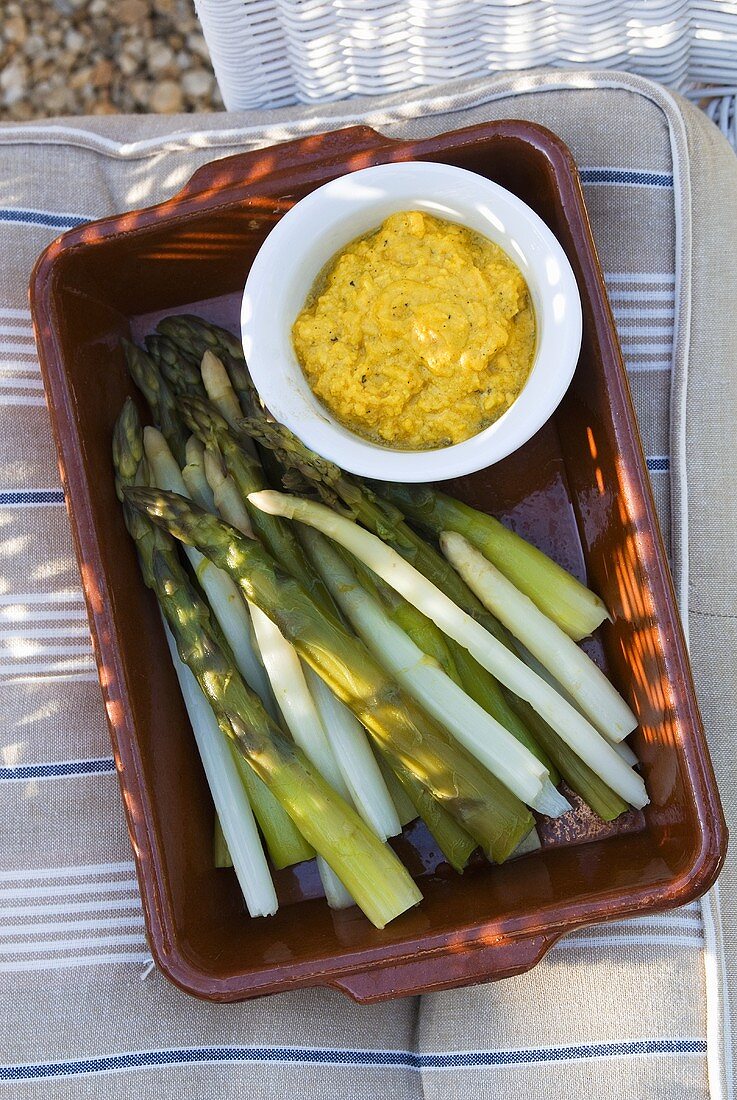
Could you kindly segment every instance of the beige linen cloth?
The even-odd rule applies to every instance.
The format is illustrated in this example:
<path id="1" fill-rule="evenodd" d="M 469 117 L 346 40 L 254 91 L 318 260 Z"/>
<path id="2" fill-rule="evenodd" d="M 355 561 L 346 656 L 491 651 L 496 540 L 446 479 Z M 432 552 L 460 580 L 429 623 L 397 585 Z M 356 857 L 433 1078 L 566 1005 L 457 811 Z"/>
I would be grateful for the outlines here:
<path id="1" fill-rule="evenodd" d="M 518 117 L 540 121 L 565 138 L 582 169 L 588 206 L 616 316 L 692 654 L 696 681 L 728 817 L 735 809 L 737 463 L 735 459 L 737 318 L 734 223 L 737 212 L 737 161 L 714 127 L 694 108 L 640 78 L 608 73 L 544 72 L 424 90 L 411 96 L 250 115 L 61 121 L 0 128 L 0 836 L 0 1083 L 13 1098 L 273 1098 L 296 1094 L 309 1100 L 452 1098 L 727 1098 L 731 1085 L 727 982 L 735 989 L 735 863 L 729 859 L 717 893 L 674 913 L 583 930 L 563 940 L 531 973 L 503 982 L 363 1008 L 330 991 L 313 990 L 224 1007 L 199 1002 L 176 990 L 150 964 L 131 856 L 91 652 L 77 564 L 74 558 L 31 331 L 25 288 L 36 256 L 58 233 L 80 221 L 152 203 L 176 192 L 199 164 L 231 153 L 361 121 L 394 135 L 428 135 L 491 118 Z"/>

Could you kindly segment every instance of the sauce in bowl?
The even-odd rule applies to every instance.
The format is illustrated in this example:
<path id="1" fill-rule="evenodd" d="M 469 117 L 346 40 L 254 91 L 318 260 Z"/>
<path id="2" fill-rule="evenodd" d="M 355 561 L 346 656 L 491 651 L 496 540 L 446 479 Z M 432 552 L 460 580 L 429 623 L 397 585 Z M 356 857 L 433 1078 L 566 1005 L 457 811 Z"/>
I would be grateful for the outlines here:
<path id="1" fill-rule="evenodd" d="M 378 229 L 346 246 L 328 263 L 291 328 L 296 355 L 312 391 L 338 421 L 362 437 L 385 446 L 409 450 L 433 449 L 465 441 L 497 420 L 517 398 L 530 374 L 536 347 L 536 322 L 529 291 L 522 273 L 503 249 L 469 228 L 416 211 L 391 214 Z"/>

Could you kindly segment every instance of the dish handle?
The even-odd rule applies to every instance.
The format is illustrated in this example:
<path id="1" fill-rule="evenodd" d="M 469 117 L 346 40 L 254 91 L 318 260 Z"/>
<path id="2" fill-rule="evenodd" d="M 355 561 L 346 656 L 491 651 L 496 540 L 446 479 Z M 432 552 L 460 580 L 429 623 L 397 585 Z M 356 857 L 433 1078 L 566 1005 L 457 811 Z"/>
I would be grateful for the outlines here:
<path id="1" fill-rule="evenodd" d="M 352 973 L 326 984 L 345 993 L 358 1003 L 366 1003 L 496 980 L 525 972 L 537 964 L 557 941 L 559 936 L 540 936 L 472 946 L 462 945 L 456 953 L 444 955 L 427 955 L 393 965 Z"/>
<path id="2" fill-rule="evenodd" d="M 236 186 L 246 188 L 266 179 L 273 182 L 274 176 L 311 162 L 322 164 L 333 159 L 344 167 L 348 156 L 349 171 L 374 164 L 373 154 L 397 143 L 367 126 L 358 125 L 352 127 L 306 137 L 237 154 L 212 161 L 198 168 L 174 198 L 174 202 L 208 193 L 217 192 Z"/>

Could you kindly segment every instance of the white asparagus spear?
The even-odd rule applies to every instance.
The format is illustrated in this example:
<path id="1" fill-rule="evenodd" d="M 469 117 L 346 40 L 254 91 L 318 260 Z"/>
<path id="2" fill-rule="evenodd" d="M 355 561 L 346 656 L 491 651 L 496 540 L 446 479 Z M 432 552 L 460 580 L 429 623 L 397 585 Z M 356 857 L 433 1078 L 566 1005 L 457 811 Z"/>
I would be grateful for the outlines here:
<path id="1" fill-rule="evenodd" d="M 168 645 L 213 800 L 249 914 L 253 917 L 273 915 L 278 909 L 277 897 L 252 810 L 228 743 L 207 700 L 190 670 L 180 659 L 169 627 L 163 623 Z"/>
<path id="2" fill-rule="evenodd" d="M 250 619 L 247 606 L 238 588 L 227 574 L 215 566 L 194 547 L 182 546 L 209 601 L 210 605 L 231 649 L 237 666 L 249 687 L 257 693 L 272 717 L 276 716 L 273 696 L 267 675 L 253 647 Z M 169 490 L 191 499 L 180 470 L 162 434 L 154 427 L 145 427 L 144 432 L 144 449 L 157 488 Z"/>
<path id="3" fill-rule="evenodd" d="M 284 638 L 276 625 L 253 604 L 248 603 L 257 650 L 263 662 L 277 705 L 293 738 L 321 774 L 350 805 L 350 795 L 334 756 L 305 680 L 299 657 L 289 642 Z M 204 464 L 208 482 L 213 490 L 214 504 L 226 520 L 248 537 L 254 537 L 249 517 L 234 482 L 221 469 L 217 458 L 205 449 Z M 347 908 L 356 903 L 345 886 L 322 857 L 317 856 L 316 861 L 328 906 L 333 909 Z"/>
<path id="4" fill-rule="evenodd" d="M 275 696 L 285 722 L 293 738 L 323 777 L 344 800 L 351 804 L 351 797 L 336 761 L 305 679 L 299 657 L 294 648 L 282 635 L 277 626 L 256 605 L 249 605 L 258 646 Z M 341 909 L 355 904 L 350 894 L 326 862 L 319 855 L 316 862 L 330 908 Z"/>
<path id="5" fill-rule="evenodd" d="M 613 748 L 583 716 L 511 652 L 382 540 L 324 505 L 271 490 L 249 494 L 250 503 L 268 513 L 298 520 L 321 531 L 348 549 L 436 623 L 447 635 L 463 646 L 486 668 L 514 693 L 529 702 L 570 746 L 608 785 L 633 806 L 641 809 L 649 800 L 643 780 L 621 758 Z"/>
<path id="6" fill-rule="evenodd" d="M 576 703 L 554 678 L 551 674 L 523 644 L 518 640 L 516 644 L 517 651 L 527 665 L 543 679 L 547 682 L 577 709 L 581 710 Z M 618 742 L 610 742 L 612 746 L 627 764 L 633 767 L 638 767 L 639 759 L 626 741 L 622 740 Z"/>
<path id="7" fill-rule="evenodd" d="M 386 613 L 384 609 L 360 584 L 350 567 L 334 549 L 330 542 L 313 530 L 304 530 L 304 540 L 312 561 L 319 564 L 323 580 L 356 631 L 374 655 L 409 693 L 431 714 L 474 756 L 518 797 L 541 813 L 556 817 L 570 810 L 570 804 L 550 784 L 547 769 L 533 754 L 462 690 L 442 669 L 438 663 L 426 655 Z"/>
<path id="8" fill-rule="evenodd" d="M 214 500 L 212 490 L 205 475 L 204 464 L 204 446 L 196 436 L 192 435 L 187 441 L 186 450 L 187 465 L 181 471 L 183 480 L 192 499 L 202 507 L 209 511 L 214 511 Z"/>
<path id="9" fill-rule="evenodd" d="M 220 359 L 212 351 L 206 350 L 203 356 L 201 366 L 203 382 L 209 398 L 233 430 L 239 431 L 239 423 L 244 415 L 237 396 L 233 388 L 226 370 Z"/>
<path id="10" fill-rule="evenodd" d="M 502 623 L 514 637 L 518 638 L 568 693 L 594 726 L 611 741 L 621 741 L 638 726 L 637 719 L 627 704 L 601 670 L 575 642 L 555 623 L 550 619 L 461 534 L 451 531 L 440 533 L 439 543 L 445 556 L 480 600 Z"/>
<path id="11" fill-rule="evenodd" d="M 333 694 L 316 673 L 297 657 L 296 652 L 290 647 L 301 668 L 328 742 L 332 760 L 337 765 L 346 791 L 336 787 L 342 794 L 351 793 L 348 797 L 364 820 L 382 840 L 401 833 L 401 823 L 371 749 L 364 729 L 349 709 Z M 213 489 L 216 507 L 225 520 L 248 537 L 254 537 L 247 510 L 233 479 L 224 472 L 216 456 L 206 450 L 204 462 L 206 474 Z M 258 625 L 267 645 L 272 632 L 276 632 L 284 645 L 288 645 L 276 626 L 254 606 L 249 605 L 254 626 Z M 323 773 L 331 784 L 330 775 Z M 321 766 L 313 760 L 320 771 Z"/>

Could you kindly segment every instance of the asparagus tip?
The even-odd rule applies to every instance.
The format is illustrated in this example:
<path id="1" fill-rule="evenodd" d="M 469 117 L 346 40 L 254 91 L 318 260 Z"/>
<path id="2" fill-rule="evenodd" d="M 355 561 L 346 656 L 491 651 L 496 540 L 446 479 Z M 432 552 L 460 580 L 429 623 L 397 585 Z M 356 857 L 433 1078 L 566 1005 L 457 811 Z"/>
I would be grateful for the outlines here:
<path id="1" fill-rule="evenodd" d="M 248 495 L 248 501 L 257 508 L 267 514 L 277 516 L 283 516 L 288 515 L 284 507 L 284 503 L 290 501 L 288 496 L 275 490 L 262 490 Z"/>

